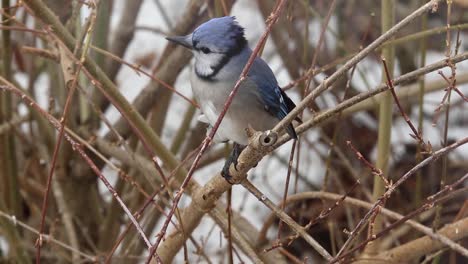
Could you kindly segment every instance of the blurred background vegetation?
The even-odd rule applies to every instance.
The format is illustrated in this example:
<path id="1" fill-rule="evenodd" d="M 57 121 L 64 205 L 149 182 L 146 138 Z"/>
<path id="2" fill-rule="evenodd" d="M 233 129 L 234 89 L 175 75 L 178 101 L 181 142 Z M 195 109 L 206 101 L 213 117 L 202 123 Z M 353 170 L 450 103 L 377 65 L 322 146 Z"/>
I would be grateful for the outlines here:
<path id="1" fill-rule="evenodd" d="M 192 99 L 188 76 L 191 52 L 166 42 L 165 36 L 187 34 L 209 18 L 236 14 L 253 48 L 265 28 L 265 22 L 278 3 L 272 0 L 30 0 L 24 1 L 2 0 L 0 94 L 0 263 L 30 263 L 38 259 L 43 263 L 145 263 L 151 250 L 115 197 L 119 198 L 137 220 L 150 242 L 154 243 L 171 208 L 173 199 L 206 133 L 205 124 L 196 121 L 200 110 Z M 342 262 L 467 263 L 468 209 L 465 175 L 468 171 L 468 149 L 465 145 L 434 159 L 434 152 L 468 137 L 468 73 L 467 56 L 468 0 L 442 1 L 417 18 L 332 84 L 330 88 L 308 105 L 302 120 L 311 120 L 349 98 L 353 99 L 378 89 L 387 79 L 380 57 L 385 57 L 391 78 L 415 73 L 394 87 L 402 109 L 397 108 L 391 93 L 373 94 L 369 99 L 334 112 L 303 132 L 297 144 L 289 143 L 267 156 L 249 173 L 249 179 L 270 199 L 279 206 L 285 198 L 283 194 L 288 174 L 290 200 L 282 209 L 334 257 L 356 247 Z M 234 186 L 232 196 L 221 187 L 219 172 L 230 147 L 227 143 L 211 146 L 202 160 L 157 251 L 163 262 L 216 263 L 327 263 L 303 236 L 298 235 L 241 186 Z M 262 53 L 277 75 L 280 84 L 297 103 L 360 51 L 428 1 L 420 0 L 290 0 L 272 30 Z M 383 206 L 390 211 L 374 209 L 370 220 L 363 217 L 389 186 L 427 158 L 429 162 L 395 189 L 390 197 L 385 197 Z M 342 248 L 360 220 L 371 223 L 352 240 L 350 248 Z M 450 244 L 430 239 L 441 227 Z M 206 208 L 203 201 L 210 190 L 219 194 Z M 436 204 L 429 198 L 453 183 L 458 184 L 434 197 L 444 201 Z M 419 139 L 402 116 L 401 109 L 418 131 Z M 370 244 L 362 243 L 382 231 L 383 235 Z M 403 216 L 409 218 L 394 226 L 389 226 Z M 424 72 L 432 62 L 440 65 Z M 381 177 L 388 179 L 387 187 Z"/>

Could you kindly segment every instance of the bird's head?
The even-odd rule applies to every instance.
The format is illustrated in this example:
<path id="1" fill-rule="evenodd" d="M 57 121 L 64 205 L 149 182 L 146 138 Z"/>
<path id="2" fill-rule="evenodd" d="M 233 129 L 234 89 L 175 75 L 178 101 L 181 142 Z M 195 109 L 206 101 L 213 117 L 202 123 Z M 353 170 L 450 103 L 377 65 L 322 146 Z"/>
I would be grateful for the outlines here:
<path id="1" fill-rule="evenodd" d="M 210 76 L 217 72 L 216 68 L 219 68 L 229 58 L 239 53 L 247 44 L 244 34 L 244 29 L 236 22 L 235 17 L 229 16 L 214 18 L 202 24 L 194 30 L 191 34 L 184 36 L 167 37 L 168 40 L 185 47 L 191 49 L 195 56 L 197 73 L 202 76 Z"/>
<path id="2" fill-rule="evenodd" d="M 194 30 L 191 34 L 184 36 L 167 37 L 168 40 L 188 48 L 194 51 L 206 54 L 212 53 L 231 53 L 243 48 L 246 44 L 246 40 L 244 36 L 244 29 L 237 22 L 233 16 L 224 16 L 226 17 L 214 18 L 202 24 Z"/>

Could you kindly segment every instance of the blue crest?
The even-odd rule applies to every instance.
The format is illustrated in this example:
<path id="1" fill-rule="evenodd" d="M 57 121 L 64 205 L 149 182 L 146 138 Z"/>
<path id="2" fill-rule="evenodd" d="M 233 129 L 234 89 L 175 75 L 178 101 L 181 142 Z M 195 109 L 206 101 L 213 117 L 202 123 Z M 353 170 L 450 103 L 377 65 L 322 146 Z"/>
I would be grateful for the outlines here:
<path id="1" fill-rule="evenodd" d="M 239 25 L 233 16 L 224 16 L 226 17 L 214 18 L 202 24 L 193 32 L 192 39 L 194 49 L 208 48 L 214 52 L 225 53 L 231 53 L 240 50 L 245 46 L 247 42 L 244 36 L 244 28 Z"/>

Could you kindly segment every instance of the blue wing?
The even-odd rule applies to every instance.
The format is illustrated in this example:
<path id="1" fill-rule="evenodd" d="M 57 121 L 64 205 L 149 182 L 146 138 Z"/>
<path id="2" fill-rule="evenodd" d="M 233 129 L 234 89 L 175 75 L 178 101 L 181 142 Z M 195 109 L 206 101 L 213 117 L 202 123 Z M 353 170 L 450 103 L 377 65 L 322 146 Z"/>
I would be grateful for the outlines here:
<path id="1" fill-rule="evenodd" d="M 259 93 L 261 102 L 264 106 L 264 109 L 273 116 L 281 120 L 296 106 L 291 99 L 279 88 L 277 81 L 272 71 L 266 63 L 262 59 L 257 57 L 254 62 L 249 72 L 248 77 L 255 83 Z M 289 135 L 293 138 L 297 138 L 297 135 L 291 123 L 286 129 Z"/>

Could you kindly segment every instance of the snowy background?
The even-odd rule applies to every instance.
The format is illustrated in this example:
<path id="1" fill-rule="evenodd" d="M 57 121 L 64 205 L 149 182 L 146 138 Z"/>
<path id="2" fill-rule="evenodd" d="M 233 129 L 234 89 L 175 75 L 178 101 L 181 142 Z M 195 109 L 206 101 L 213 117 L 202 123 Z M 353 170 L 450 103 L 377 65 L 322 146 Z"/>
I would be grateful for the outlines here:
<path id="1" fill-rule="evenodd" d="M 287 143 L 276 151 L 274 157 L 263 161 L 249 173 L 249 179 L 265 194 L 276 203 L 281 202 L 287 171 L 284 161 L 288 161 L 292 143 Z M 321 156 L 326 156 L 329 148 L 318 140 L 321 131 L 313 128 L 303 135 L 316 147 L 315 152 L 307 147 L 301 147 L 301 163 L 298 171 L 308 182 L 320 188 L 325 172 L 325 165 Z M 166 60 L 160 56 L 167 43 L 164 35 L 145 30 L 137 30 L 130 44 L 123 59 L 131 63 L 136 63 L 139 58 L 152 54 L 156 55 L 156 60 Z M 246 36 L 251 47 L 255 46 L 259 38 L 265 29 L 265 22 L 254 1 L 246 0 L 237 0 L 231 12 L 246 30 Z M 266 218 L 271 212 L 264 205 L 242 187 L 233 186 L 233 209 L 239 212 L 258 229 L 262 227 Z M 192 235 L 197 240 L 204 241 L 204 252 L 211 257 L 219 254 L 219 258 L 212 257 L 213 263 L 224 262 L 221 252 L 225 250 L 226 244 L 221 231 L 209 217 L 205 217 Z M 352 85 L 362 91 L 372 89 L 381 83 L 381 65 L 373 58 L 367 58 L 359 64 L 356 72 L 362 73 L 353 75 Z M 130 67 L 122 66 L 118 74 L 116 82 L 124 96 L 131 102 L 150 81 L 147 77 L 137 74 Z M 187 102 L 177 96 L 173 96 L 162 135 L 163 142 L 171 142 L 182 121 L 183 115 L 188 108 Z M 139 12 L 136 26 L 157 28 L 165 32 L 171 32 L 154 0 L 145 0 Z M 281 87 L 292 81 L 271 39 L 268 41 L 262 56 L 273 70 Z M 395 158 L 405 153 L 403 145 L 415 142 L 410 135 L 410 129 L 400 116 L 394 119 L 392 131 L 392 144 Z M 466 124 L 461 126 L 451 126 L 448 136 L 452 141 L 468 136 L 468 113 L 466 104 L 460 107 L 455 107 L 451 112 L 451 122 Z M 440 118 L 435 125 L 427 118 L 424 123 L 424 139 L 430 141 L 435 149 L 439 148 L 443 137 L 444 118 Z M 180 19 L 187 0 L 159 0 L 173 25 Z M 224 159 L 196 171 L 194 179 L 203 185 L 219 171 L 224 163 Z M 188 98 L 192 97 L 189 79 L 189 64 L 176 80 L 174 87 Z M 445 92 L 439 91 L 425 95 L 424 111 L 426 115 L 432 116 Z M 45 109 L 48 103 L 47 90 L 49 79 L 44 73 L 38 78 L 37 87 L 38 101 Z M 124 7 L 125 0 L 115 0 L 111 20 L 111 36 L 116 29 Z M 377 123 L 365 113 L 353 114 L 354 120 L 371 130 L 377 131 Z M 315 45 L 321 30 L 321 22 L 316 19 L 309 22 L 309 41 Z M 461 162 L 468 161 L 468 144 L 457 149 L 450 157 Z M 325 93 L 318 104 L 323 107 L 337 104 L 336 98 L 329 93 Z M 429 51 L 426 64 L 430 64 L 445 58 L 443 52 Z M 122 116 L 115 108 L 111 107 L 104 113 L 111 122 L 117 121 Z M 117 173 L 107 166 L 103 173 L 112 183 L 116 183 Z M 331 50 L 335 49 L 336 41 L 332 33 L 327 33 L 326 40 L 327 49 Z M 24 73 L 18 73 L 14 76 L 20 84 L 26 86 L 29 77 Z M 457 63 L 457 72 L 468 73 L 468 62 Z M 112 196 L 104 185 L 100 184 L 99 189 L 105 199 L 110 200 Z M 287 92 L 294 102 L 299 102 L 300 96 L 295 88 Z M 436 71 L 425 76 L 425 81 L 440 80 L 440 76 Z M 466 52 L 466 32 L 462 32 L 462 43 L 459 53 Z M 298 192 L 311 190 L 310 185 L 300 181 Z M 193 252 L 195 248 L 188 242 L 189 256 L 203 263 Z M 416 125 L 418 106 L 414 104 L 411 118 Z M 3 252 L 8 252 L 8 244 L 0 237 L 0 246 Z M 458 86 L 459 90 L 468 96 L 468 84 Z M 190 203 L 190 198 L 186 195 L 180 204 L 182 208 Z M 332 17 L 329 27 L 337 31 L 336 18 Z M 454 105 L 462 100 L 454 93 L 451 98 Z M 154 241 L 154 236 L 160 229 L 163 218 L 150 237 Z M 102 136 L 108 132 L 108 128 L 102 126 L 98 134 Z M 183 255 L 181 251 L 177 257 L 177 263 L 183 262 Z M 83 8 L 82 21 L 90 14 Z M 276 235 L 276 230 L 271 229 L 269 235 L 273 239 Z M 450 69 L 444 67 L 443 72 L 449 77 Z M 321 80 L 327 76 L 323 74 L 316 76 L 317 80 Z M 376 152 L 374 148 L 371 162 L 375 162 Z M 26 113 L 28 108 L 21 106 L 21 112 Z M 305 120 L 312 116 L 309 112 L 304 115 Z M 400 74 L 396 65 L 395 77 Z M 219 144 L 211 149 L 224 148 Z M 239 252 L 244 260 L 248 259 Z M 152 69 L 144 68 L 148 73 Z"/>

